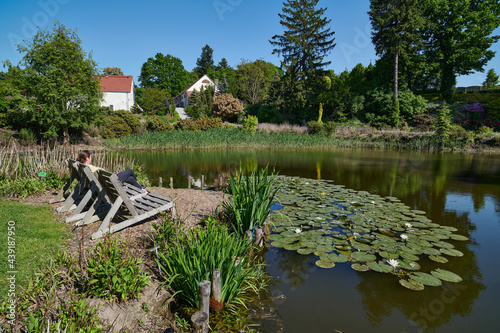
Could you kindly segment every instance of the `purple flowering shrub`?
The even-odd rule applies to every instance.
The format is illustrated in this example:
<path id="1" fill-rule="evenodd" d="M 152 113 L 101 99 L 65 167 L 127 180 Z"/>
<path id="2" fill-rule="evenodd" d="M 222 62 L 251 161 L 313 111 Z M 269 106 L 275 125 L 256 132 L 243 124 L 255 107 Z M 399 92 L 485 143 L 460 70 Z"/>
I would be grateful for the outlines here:
<path id="1" fill-rule="evenodd" d="M 487 115 L 487 110 L 488 106 L 480 103 L 473 103 L 465 106 L 460 112 L 458 124 L 468 130 L 476 131 L 483 126 L 485 126 L 496 129 L 500 128 L 500 121 L 495 121 L 490 119 Z"/>

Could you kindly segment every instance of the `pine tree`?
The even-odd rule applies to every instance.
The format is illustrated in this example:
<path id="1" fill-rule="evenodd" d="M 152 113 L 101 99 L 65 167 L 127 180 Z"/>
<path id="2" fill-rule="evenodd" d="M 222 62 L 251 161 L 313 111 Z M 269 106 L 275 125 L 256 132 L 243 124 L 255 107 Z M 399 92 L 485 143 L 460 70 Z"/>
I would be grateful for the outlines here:
<path id="1" fill-rule="evenodd" d="M 203 75 L 211 73 L 214 69 L 213 50 L 208 44 L 202 48 L 202 52 L 200 58 L 197 59 L 196 64 L 197 67 L 193 71 L 199 76 L 197 77 L 202 77 Z"/>
<path id="2" fill-rule="evenodd" d="M 219 62 L 217 66 L 217 69 L 226 69 L 230 66 L 229 65 L 227 61 L 227 59 L 223 58 L 219 61 Z"/>
<path id="3" fill-rule="evenodd" d="M 218 87 L 218 92 L 220 95 L 224 94 L 229 93 L 229 83 L 228 85 L 226 74 L 223 74 L 219 84 Z"/>
<path id="4" fill-rule="evenodd" d="M 494 69 L 489 69 L 485 80 L 483 83 L 483 87 L 487 89 L 495 89 L 496 87 L 499 82 L 499 75 L 497 75 Z"/>
<path id="5" fill-rule="evenodd" d="M 335 46 L 333 35 L 336 33 L 328 27 L 331 21 L 324 16 L 326 8 L 316 8 L 319 0 L 287 0 L 284 4 L 280 15 L 280 23 L 284 29 L 284 34 L 273 36 L 269 43 L 274 47 L 273 53 L 283 57 L 283 66 L 286 71 L 286 79 L 282 82 L 288 82 L 288 86 L 283 88 L 285 92 L 290 92 L 289 99 L 289 105 L 295 113 L 306 107 L 310 87 L 313 83 L 317 74 L 332 62 L 325 59 Z M 314 101 L 309 101 L 312 106 Z"/>

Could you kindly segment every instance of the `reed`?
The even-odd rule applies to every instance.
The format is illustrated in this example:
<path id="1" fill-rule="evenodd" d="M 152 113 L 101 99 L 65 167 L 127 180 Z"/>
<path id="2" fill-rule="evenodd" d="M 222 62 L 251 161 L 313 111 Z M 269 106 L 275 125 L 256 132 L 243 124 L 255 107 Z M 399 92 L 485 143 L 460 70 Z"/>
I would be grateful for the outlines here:
<path id="1" fill-rule="evenodd" d="M 268 217 L 270 213 L 274 198 L 279 188 L 274 186 L 275 178 L 274 172 L 270 176 L 268 168 L 260 169 L 254 168 L 250 174 L 248 171 L 243 172 L 240 166 L 240 172 L 235 177 L 231 172 L 230 179 L 230 186 L 231 196 L 226 200 L 222 204 L 226 221 L 233 227 L 231 228 L 243 238 L 247 230 L 254 231 L 256 227 L 262 226 Z"/>
<path id="2" fill-rule="evenodd" d="M 178 297 L 191 306 L 198 307 L 198 298 L 199 282 L 206 280 L 211 280 L 214 269 L 219 269 L 221 273 L 221 290 L 222 302 L 228 310 L 235 309 L 240 305 L 245 306 L 245 295 L 250 292 L 258 292 L 265 275 L 262 264 L 256 262 L 248 255 L 252 245 L 244 239 L 231 234 L 226 226 L 220 224 L 211 216 L 205 220 L 206 228 L 198 226 L 193 230 L 189 230 L 186 234 L 178 235 L 178 241 L 170 244 L 170 248 L 161 252 L 159 262 L 171 287 L 178 293 Z"/>

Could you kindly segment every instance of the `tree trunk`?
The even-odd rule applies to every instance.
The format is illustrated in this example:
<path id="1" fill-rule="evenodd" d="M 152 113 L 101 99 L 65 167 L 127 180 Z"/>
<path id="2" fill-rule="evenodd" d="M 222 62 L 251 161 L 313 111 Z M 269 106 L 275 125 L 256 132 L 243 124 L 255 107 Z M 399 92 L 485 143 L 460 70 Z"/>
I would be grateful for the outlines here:
<path id="1" fill-rule="evenodd" d="M 69 139 L 69 126 L 67 125 L 65 125 L 63 131 L 63 145 L 69 144 L 70 140 Z"/>
<path id="2" fill-rule="evenodd" d="M 398 97 L 398 60 L 399 62 L 398 52 L 395 53 L 394 64 L 394 93 L 396 100 Z"/>

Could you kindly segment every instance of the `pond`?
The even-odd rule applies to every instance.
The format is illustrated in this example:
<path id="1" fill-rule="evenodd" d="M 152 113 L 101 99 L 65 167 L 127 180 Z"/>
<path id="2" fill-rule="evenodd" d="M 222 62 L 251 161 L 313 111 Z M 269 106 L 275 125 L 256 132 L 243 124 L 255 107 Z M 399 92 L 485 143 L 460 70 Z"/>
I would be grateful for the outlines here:
<path id="1" fill-rule="evenodd" d="M 187 187 L 187 176 L 191 175 L 197 182 L 205 174 L 206 184 L 212 184 L 240 166 L 250 167 L 270 165 L 282 175 L 328 180 L 351 189 L 384 196 L 396 197 L 412 209 L 425 211 L 427 217 L 436 223 L 458 229 L 456 233 L 468 237 L 469 241 L 455 242 L 455 248 L 463 253 L 463 257 L 449 257 L 446 265 L 423 260 L 419 261 L 422 267 L 442 267 L 461 276 L 464 281 L 457 283 L 444 283 L 438 287 L 427 287 L 422 291 L 413 291 L 400 287 L 397 277 L 375 272 L 356 272 L 346 263 L 339 263 L 332 269 L 319 268 L 314 264 L 318 258 L 314 254 L 301 255 L 294 251 L 270 247 L 265 254 L 269 274 L 273 277 L 270 293 L 255 313 L 260 332 L 470 332 L 500 332 L 499 310 L 500 284 L 500 187 L 500 155 L 495 155 L 368 151 L 354 150 L 302 151 L 203 151 L 124 152 L 142 162 L 149 176 L 155 181 L 161 176 L 166 184 L 168 177 L 174 177 L 174 187 Z"/>

